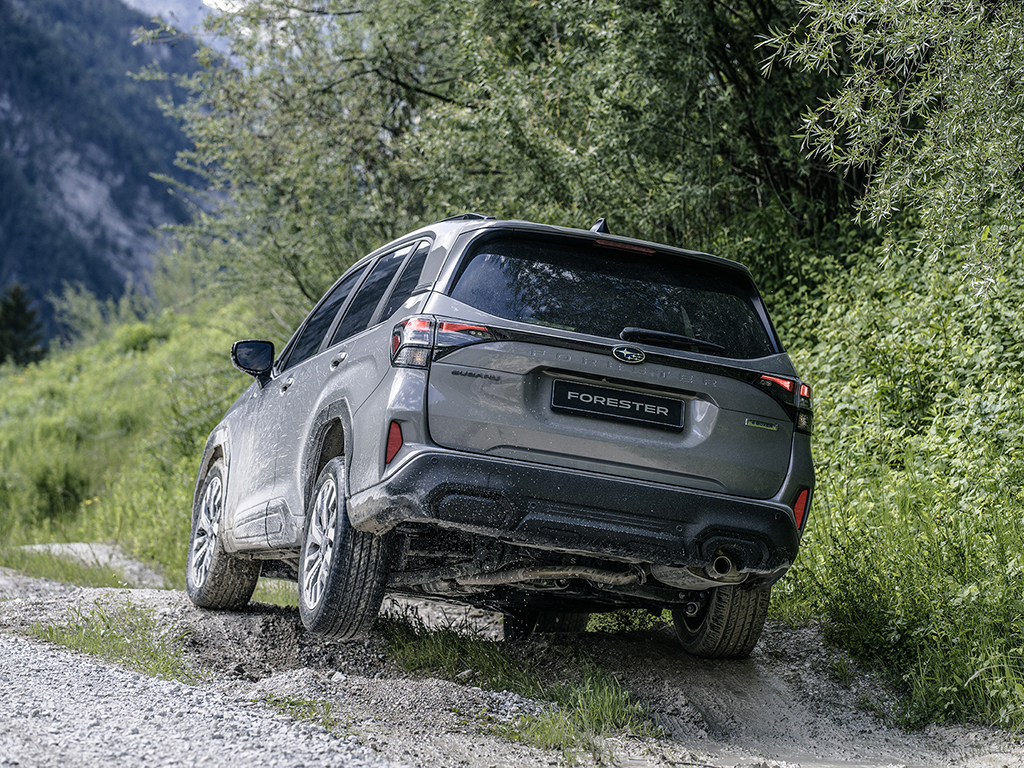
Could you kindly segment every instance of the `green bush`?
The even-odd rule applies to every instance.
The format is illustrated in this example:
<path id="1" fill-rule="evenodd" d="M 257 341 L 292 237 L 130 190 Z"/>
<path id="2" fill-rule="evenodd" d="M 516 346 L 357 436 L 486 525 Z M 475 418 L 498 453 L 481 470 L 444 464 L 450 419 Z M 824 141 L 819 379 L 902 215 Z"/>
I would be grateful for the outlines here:
<path id="1" fill-rule="evenodd" d="M 966 282 L 953 262 L 923 269 L 916 265 L 856 269 L 834 282 L 827 294 L 827 310 L 819 323 L 820 343 L 799 362 L 815 389 L 817 413 L 815 448 L 819 482 L 814 509 L 798 567 L 774 592 L 780 605 L 824 616 L 827 636 L 864 660 L 887 669 L 906 694 L 907 720 L 976 719 L 1018 727 L 1024 722 L 1024 535 L 1020 529 L 1024 512 L 1024 375 L 1024 335 L 1019 308 L 1024 305 L 1024 265 L 1001 274 L 982 297 Z"/>
<path id="2" fill-rule="evenodd" d="M 153 342 L 166 340 L 167 336 L 151 324 L 142 322 L 135 322 L 122 325 L 115 330 L 115 339 L 119 347 L 126 352 L 145 352 Z"/>

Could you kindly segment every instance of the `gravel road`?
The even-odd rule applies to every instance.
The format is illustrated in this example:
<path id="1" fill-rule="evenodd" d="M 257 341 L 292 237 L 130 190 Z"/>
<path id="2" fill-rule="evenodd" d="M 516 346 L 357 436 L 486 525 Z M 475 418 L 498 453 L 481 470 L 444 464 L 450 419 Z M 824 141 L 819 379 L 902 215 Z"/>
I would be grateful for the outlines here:
<path id="1" fill-rule="evenodd" d="M 590 753 L 572 757 L 506 739 L 493 727 L 548 704 L 475 687 L 470 669 L 463 683 L 407 675 L 390 663 L 378 638 L 355 644 L 328 643 L 304 633 L 295 610 L 255 602 L 241 613 L 196 610 L 182 592 L 149 588 L 87 589 L 37 580 L 0 570 L 0 766 L 182 766 L 250 764 L 256 766 L 456 766 L 468 768 L 594 764 Z M 641 701 L 665 735 L 655 739 L 620 738 L 607 741 L 601 761 L 634 768 L 701 766 L 729 768 L 941 768 L 1024 768 L 1024 747 L 1015 735 L 983 727 L 934 727 L 910 734 L 885 724 L 873 713 L 891 706 L 891 697 L 870 673 L 856 669 L 840 682 L 834 671 L 848 660 L 824 645 L 816 629 L 770 625 L 750 660 L 707 662 L 682 655 L 667 630 L 621 634 L 587 633 L 570 641 L 614 674 Z M 151 679 L 28 637 L 28 627 L 67 622 L 72 613 L 100 603 L 115 606 L 126 601 L 151 608 L 163 627 L 188 633 L 184 648 L 188 662 L 205 677 L 195 686 Z M 331 732 L 288 719 L 266 703 L 272 699 L 328 702 L 337 725 Z M 461 616 L 484 633 L 496 634 L 495 617 L 474 611 Z M 445 620 L 445 607 L 427 603 L 415 605 L 429 622 Z M 529 646 L 530 653 L 546 654 L 553 639 L 538 639 Z"/>
<path id="2" fill-rule="evenodd" d="M 66 650 L 46 646 L 22 637 L 0 634 L 0 765 L 27 768 L 118 766 L 126 768 L 173 768 L 203 765 L 256 765 L 268 768 L 289 768 L 301 766 L 344 766 L 348 768 L 383 768 L 394 764 L 358 743 L 355 737 L 340 740 L 319 729 L 297 723 L 262 706 L 235 700 L 219 692 L 147 677 L 99 663 L 90 662 Z"/>

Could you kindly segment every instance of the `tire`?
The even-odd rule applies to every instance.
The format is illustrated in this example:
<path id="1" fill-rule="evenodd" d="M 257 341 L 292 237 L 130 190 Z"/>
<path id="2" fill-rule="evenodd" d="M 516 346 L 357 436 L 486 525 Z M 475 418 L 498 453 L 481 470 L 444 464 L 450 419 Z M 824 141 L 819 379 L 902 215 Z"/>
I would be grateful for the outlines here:
<path id="1" fill-rule="evenodd" d="M 685 651 L 692 655 L 703 658 L 744 658 L 750 655 L 761 635 L 767 614 L 770 598 L 770 589 L 748 587 L 743 585 L 731 585 L 710 589 L 694 615 L 688 617 L 682 608 L 672 609 L 674 627 L 678 638 Z"/>
<path id="2" fill-rule="evenodd" d="M 320 474 L 314 490 L 312 507 L 307 514 L 298 575 L 300 617 L 307 630 L 315 634 L 336 640 L 354 640 L 363 637 L 370 629 L 380 609 L 389 575 L 390 558 L 393 538 L 387 535 L 379 536 L 353 529 L 348 518 L 345 494 L 345 467 L 343 458 L 335 458 L 328 463 Z"/>
<path id="3" fill-rule="evenodd" d="M 261 562 L 231 555 L 224 550 L 221 529 L 225 491 L 225 476 L 223 462 L 217 461 L 210 468 L 193 508 L 191 531 L 186 570 L 186 590 L 192 602 L 199 607 L 208 609 L 239 610 L 245 607 L 250 600 L 260 575 Z"/>
<path id="4" fill-rule="evenodd" d="M 505 610 L 503 622 L 504 640 L 513 642 L 524 639 L 535 633 L 579 633 L 585 631 L 590 619 L 590 612 L 544 611 L 533 609 Z"/>

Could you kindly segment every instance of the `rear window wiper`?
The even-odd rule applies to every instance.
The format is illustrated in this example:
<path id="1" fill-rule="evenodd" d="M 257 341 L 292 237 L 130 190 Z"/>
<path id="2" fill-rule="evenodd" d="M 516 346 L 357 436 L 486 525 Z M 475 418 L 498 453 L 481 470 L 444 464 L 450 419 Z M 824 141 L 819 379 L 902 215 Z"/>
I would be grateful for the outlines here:
<path id="1" fill-rule="evenodd" d="M 723 353 L 727 350 L 721 345 L 705 340 L 672 333 L 650 329 L 633 327 L 626 327 L 619 333 L 619 338 L 626 341 L 643 342 L 676 348 L 687 348 L 694 347 L 718 353 Z"/>

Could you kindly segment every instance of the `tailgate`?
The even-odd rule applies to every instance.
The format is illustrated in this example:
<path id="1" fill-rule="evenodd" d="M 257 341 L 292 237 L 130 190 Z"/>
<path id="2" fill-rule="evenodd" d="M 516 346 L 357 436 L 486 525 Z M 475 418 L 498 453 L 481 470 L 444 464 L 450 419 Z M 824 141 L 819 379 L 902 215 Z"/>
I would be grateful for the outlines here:
<path id="1" fill-rule="evenodd" d="M 673 363 L 624 364 L 607 353 L 583 352 L 554 345 L 516 341 L 500 341 L 466 347 L 433 362 L 429 376 L 428 424 L 432 441 L 447 448 L 758 498 L 771 498 L 780 487 L 788 469 L 794 423 L 774 399 L 743 379 Z M 750 379 L 746 370 L 735 374 Z"/>

